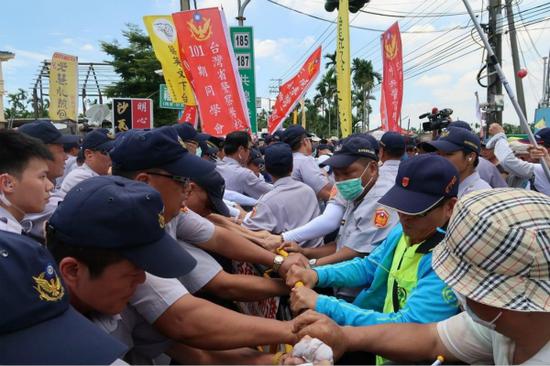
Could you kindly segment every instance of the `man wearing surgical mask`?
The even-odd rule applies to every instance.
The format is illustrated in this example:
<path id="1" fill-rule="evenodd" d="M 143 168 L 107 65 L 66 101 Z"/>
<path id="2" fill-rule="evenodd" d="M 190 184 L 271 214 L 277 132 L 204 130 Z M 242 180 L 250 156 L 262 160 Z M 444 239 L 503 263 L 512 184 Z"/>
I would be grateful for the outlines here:
<path id="1" fill-rule="evenodd" d="M 383 179 L 378 179 L 379 174 L 378 159 L 371 141 L 363 135 L 357 134 L 349 137 L 337 148 L 333 156 L 322 164 L 333 167 L 336 184 L 331 197 L 345 204 L 345 211 L 336 240 L 319 248 L 304 248 L 302 252 L 306 257 L 315 259 L 311 262 L 318 266 L 340 262 L 367 255 L 386 238 L 394 225 L 398 223 L 398 215 L 392 210 L 380 205 L 377 201 L 393 186 L 393 182 Z M 351 301 L 359 291 L 358 289 L 338 288 L 336 294 Z"/>

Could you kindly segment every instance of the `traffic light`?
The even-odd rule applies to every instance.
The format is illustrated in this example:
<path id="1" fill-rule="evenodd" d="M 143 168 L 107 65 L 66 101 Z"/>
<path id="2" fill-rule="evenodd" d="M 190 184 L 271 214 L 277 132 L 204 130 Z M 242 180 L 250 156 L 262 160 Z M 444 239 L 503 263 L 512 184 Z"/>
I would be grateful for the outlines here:
<path id="1" fill-rule="evenodd" d="M 371 0 L 349 0 L 349 11 L 353 13 L 355 13 L 359 11 L 366 3 L 370 1 Z M 338 8 L 339 2 L 339 0 L 326 0 L 325 5 L 325 10 L 329 12 L 331 12 Z"/>

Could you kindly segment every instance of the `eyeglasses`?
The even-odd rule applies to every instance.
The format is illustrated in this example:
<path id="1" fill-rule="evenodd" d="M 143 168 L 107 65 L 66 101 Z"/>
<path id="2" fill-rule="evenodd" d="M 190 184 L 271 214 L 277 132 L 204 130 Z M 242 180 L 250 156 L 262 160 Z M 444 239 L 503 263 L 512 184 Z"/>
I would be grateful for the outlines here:
<path id="1" fill-rule="evenodd" d="M 147 174 L 165 177 L 171 179 L 176 182 L 182 184 L 180 185 L 185 186 L 189 184 L 190 180 L 190 178 L 174 175 L 167 174 L 154 172 L 146 172 Z"/>
<path id="2" fill-rule="evenodd" d="M 109 156 L 109 151 L 107 150 L 98 150 L 99 153 L 106 156 Z"/>

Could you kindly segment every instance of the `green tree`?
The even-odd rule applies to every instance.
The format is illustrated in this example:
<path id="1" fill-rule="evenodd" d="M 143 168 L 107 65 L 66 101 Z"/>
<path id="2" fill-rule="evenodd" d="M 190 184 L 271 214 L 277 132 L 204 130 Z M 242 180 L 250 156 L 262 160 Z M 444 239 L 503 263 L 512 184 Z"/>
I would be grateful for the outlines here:
<path id="1" fill-rule="evenodd" d="M 155 73 L 155 70 L 162 69 L 160 63 L 156 58 L 149 37 L 136 25 L 128 24 L 127 29 L 122 32 L 123 36 L 128 41 L 128 46 L 123 46 L 117 41 L 109 42 L 101 41 L 102 50 L 112 57 L 112 61 L 108 61 L 114 68 L 117 73 L 121 76 L 121 80 L 106 90 L 107 96 L 113 97 L 153 98 L 153 108 L 155 127 L 175 123 L 177 119 L 177 111 L 173 110 L 160 108 L 158 99 L 159 85 L 164 82 L 163 77 Z"/>
<path id="2" fill-rule="evenodd" d="M 352 67 L 351 69 L 353 77 L 352 78 L 355 98 L 353 98 L 354 104 L 357 108 L 358 115 L 360 114 L 362 118 L 361 119 L 363 123 L 363 131 L 369 128 L 369 122 L 368 117 L 372 111 L 369 100 L 374 99 L 371 94 L 373 88 L 376 82 L 380 82 L 383 76 L 373 70 L 373 66 L 371 61 L 358 58 L 354 58 L 352 62 Z"/>
<path id="3" fill-rule="evenodd" d="M 7 105 L 10 106 L 5 109 L 5 116 L 7 119 L 20 118 L 33 118 L 33 113 L 27 108 L 31 105 L 32 99 L 30 99 L 28 93 L 23 89 L 19 88 L 17 92 L 8 94 L 7 99 L 8 100 Z"/>

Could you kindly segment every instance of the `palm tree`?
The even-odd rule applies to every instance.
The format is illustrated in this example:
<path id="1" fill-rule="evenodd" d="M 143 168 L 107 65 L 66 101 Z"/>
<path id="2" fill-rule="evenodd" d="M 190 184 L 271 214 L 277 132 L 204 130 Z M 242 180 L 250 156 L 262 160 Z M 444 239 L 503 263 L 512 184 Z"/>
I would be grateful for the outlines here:
<path id="1" fill-rule="evenodd" d="M 358 58 L 354 58 L 352 62 L 352 70 L 354 87 L 357 91 L 357 94 L 361 96 L 362 102 L 358 104 L 362 106 L 363 133 L 368 125 L 367 115 L 371 112 L 369 100 L 374 99 L 371 95 L 371 92 L 374 86 L 375 81 L 380 82 L 382 78 L 381 74 L 373 70 L 373 66 L 371 61 Z"/>

